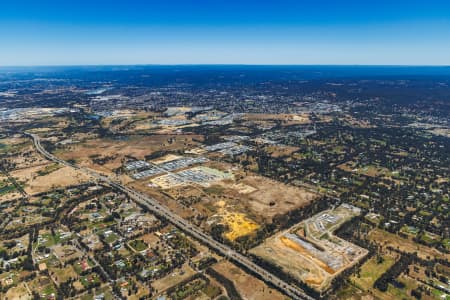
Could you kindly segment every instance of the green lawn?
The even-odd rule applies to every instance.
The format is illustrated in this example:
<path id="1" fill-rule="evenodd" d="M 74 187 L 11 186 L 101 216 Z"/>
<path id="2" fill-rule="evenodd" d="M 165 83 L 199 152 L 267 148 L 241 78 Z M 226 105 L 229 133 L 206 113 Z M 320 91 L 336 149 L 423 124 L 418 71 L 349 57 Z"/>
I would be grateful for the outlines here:
<path id="1" fill-rule="evenodd" d="M 42 245 L 48 247 L 50 247 L 57 244 L 61 241 L 60 236 L 57 232 L 54 236 L 50 233 L 45 233 L 47 234 L 42 234 L 41 237 L 46 240 L 46 241 L 39 244 L 40 246 Z M 37 241 L 34 245 L 35 248 L 37 245 Z"/>
<path id="2" fill-rule="evenodd" d="M 182 286 L 178 287 L 177 291 L 171 294 L 170 297 L 173 299 L 185 299 L 188 295 L 192 295 L 194 293 L 204 288 L 206 285 L 205 281 L 201 279 L 196 279 Z"/>
<path id="3" fill-rule="evenodd" d="M 55 267 L 59 266 L 60 262 L 53 254 L 48 257 L 48 258 L 41 261 L 39 262 L 42 263 L 46 263 L 47 265 L 47 267 Z"/>
<path id="4" fill-rule="evenodd" d="M 96 273 L 92 273 L 90 274 L 89 274 L 80 278 L 80 282 L 82 283 L 85 288 L 89 288 L 95 284 L 98 283 L 100 283 L 100 279 L 98 275 Z"/>
<path id="5" fill-rule="evenodd" d="M 1 188 L 5 187 L 9 185 L 9 181 L 8 179 L 4 179 L 0 181 L 0 188 Z"/>
<path id="6" fill-rule="evenodd" d="M 425 242 L 425 243 L 429 245 L 433 245 L 440 242 L 440 236 L 435 235 L 427 232 L 424 232 L 420 237 L 421 240 Z"/>
<path id="7" fill-rule="evenodd" d="M 412 236 L 416 236 L 419 231 L 418 229 L 412 226 L 410 226 L 404 225 L 401 229 L 400 231 L 404 233 Z"/>
<path id="8" fill-rule="evenodd" d="M 0 188 L 0 196 L 3 195 L 7 194 L 16 190 L 16 187 L 13 185 L 10 185 Z"/>
<path id="9" fill-rule="evenodd" d="M 384 273 L 395 263 L 395 259 L 390 256 L 383 256 L 383 262 L 379 264 L 377 262 L 377 257 L 375 256 L 371 258 L 361 266 L 360 276 L 354 275 L 350 278 L 352 282 L 354 282 L 357 287 L 363 290 L 371 289 L 375 281 Z"/>
<path id="10" fill-rule="evenodd" d="M 225 189 L 222 187 L 218 185 L 213 185 L 205 189 L 206 192 L 210 194 L 216 194 L 220 195 L 223 194 L 223 193 Z"/>
<path id="11" fill-rule="evenodd" d="M 111 221 L 107 222 L 102 220 L 94 222 L 87 222 L 88 228 L 98 230 L 107 230 L 107 228 L 112 226 L 115 225 L 116 222 L 115 221 Z"/>
<path id="12" fill-rule="evenodd" d="M 64 282 L 66 282 L 72 278 L 76 278 L 78 276 L 77 275 L 74 269 L 71 265 L 69 265 L 64 268 L 59 268 L 51 269 L 52 272 L 54 272 L 54 275 L 59 283 Z"/>
<path id="13" fill-rule="evenodd" d="M 105 237 L 105 242 L 109 244 L 110 243 L 112 243 L 118 239 L 118 235 L 114 233 L 113 233 L 109 234 L 109 235 Z"/>
<path id="14" fill-rule="evenodd" d="M 147 249 L 148 247 L 148 246 L 144 241 L 140 240 L 134 240 L 130 242 L 130 246 L 134 249 L 139 252 Z"/>
<path id="15" fill-rule="evenodd" d="M 431 212 L 423 210 L 420 210 L 419 213 L 420 215 L 425 217 L 429 217 L 433 214 Z"/>
<path id="16" fill-rule="evenodd" d="M 42 295 L 46 294 L 44 295 L 48 296 L 54 294 L 56 297 L 57 292 L 54 286 L 52 285 L 54 284 L 48 284 L 48 285 L 44 287 L 42 291 Z M 46 299 L 48 298 L 44 297 L 42 298 Z"/>
<path id="17" fill-rule="evenodd" d="M 397 280 L 405 285 L 405 287 L 403 288 L 398 288 L 394 286 L 391 284 L 388 285 L 388 289 L 387 293 L 392 295 L 397 299 L 414 299 L 410 294 L 411 290 L 415 289 L 418 287 L 418 283 L 414 280 L 409 278 L 403 277 L 401 277 L 397 279 Z"/>
<path id="18" fill-rule="evenodd" d="M 10 180 L 5 179 L 5 180 L 0 181 L 0 196 L 15 191 L 16 189 L 15 185 L 14 185 L 8 181 Z"/>
<path id="19" fill-rule="evenodd" d="M 1 143 L 0 144 L 0 152 L 5 153 L 9 151 L 11 147 L 8 145 Z"/>
<path id="20" fill-rule="evenodd" d="M 54 164 L 47 165 L 44 169 L 38 171 L 37 174 L 40 176 L 44 176 L 49 174 L 61 168 L 62 167 L 58 164 L 54 163 Z"/>
<path id="21" fill-rule="evenodd" d="M 443 241 L 441 242 L 444 247 L 446 247 L 446 249 L 450 250 L 450 238 L 446 238 L 448 239 L 441 240 Z"/>
<path id="22" fill-rule="evenodd" d="M 446 300 L 450 300 L 450 295 L 446 295 L 444 298 L 444 295 L 445 293 L 436 289 L 433 288 L 431 291 L 433 295 L 436 298 L 434 299 Z"/>

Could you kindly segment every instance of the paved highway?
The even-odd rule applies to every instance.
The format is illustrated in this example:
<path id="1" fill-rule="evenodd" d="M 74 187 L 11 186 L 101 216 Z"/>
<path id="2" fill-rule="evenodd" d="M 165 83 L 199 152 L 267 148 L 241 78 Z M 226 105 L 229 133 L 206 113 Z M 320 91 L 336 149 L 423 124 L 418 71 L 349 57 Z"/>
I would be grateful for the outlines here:
<path id="1" fill-rule="evenodd" d="M 127 194 L 135 202 L 144 206 L 154 213 L 164 218 L 179 228 L 236 263 L 246 267 L 265 281 L 277 287 L 287 295 L 293 299 L 303 299 L 312 300 L 315 299 L 308 295 L 301 289 L 295 286 L 289 284 L 266 270 L 255 263 L 249 258 L 235 251 L 229 247 L 215 240 L 210 236 L 206 234 L 198 227 L 174 213 L 154 199 L 144 194 L 140 193 L 90 169 L 71 164 L 53 155 L 45 150 L 41 145 L 39 136 L 34 134 L 25 133 L 31 137 L 37 150 L 46 158 L 53 161 L 79 170 L 88 174 L 96 179 L 105 183 Z"/>

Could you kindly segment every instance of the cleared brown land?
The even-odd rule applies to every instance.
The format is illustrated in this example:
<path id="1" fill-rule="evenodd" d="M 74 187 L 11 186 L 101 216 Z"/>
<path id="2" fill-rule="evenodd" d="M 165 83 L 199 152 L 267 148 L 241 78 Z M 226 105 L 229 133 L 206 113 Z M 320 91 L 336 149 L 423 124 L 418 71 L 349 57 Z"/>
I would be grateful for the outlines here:
<path id="1" fill-rule="evenodd" d="M 300 188 L 283 184 L 283 183 L 259 176 L 248 176 L 241 181 L 245 184 L 257 188 L 257 191 L 248 194 L 249 201 L 248 204 L 252 210 L 256 213 L 270 218 L 278 214 L 284 214 L 294 209 L 302 207 L 317 199 L 318 195 Z"/>
<path id="2" fill-rule="evenodd" d="M 246 273 L 238 267 L 227 261 L 222 261 L 213 266 L 215 270 L 227 278 L 232 281 L 235 287 L 243 299 L 252 300 L 283 300 L 287 298 L 276 290 L 268 287 L 265 283 L 258 279 Z"/>
<path id="3" fill-rule="evenodd" d="M 306 124 L 310 123 L 309 115 L 307 114 L 259 114 L 249 113 L 251 114 L 246 114 L 243 118 L 243 119 L 255 121 L 264 120 L 273 120 L 282 121 L 282 124 L 285 125 Z"/>
<path id="4" fill-rule="evenodd" d="M 25 300 L 25 299 L 29 300 L 33 299 L 32 295 L 26 285 L 26 283 L 22 282 L 23 283 L 19 283 L 16 287 L 10 288 L 2 298 L 3 299 L 12 299 Z"/>
<path id="5" fill-rule="evenodd" d="M 14 199 L 19 198 L 22 196 L 19 191 L 16 190 L 18 189 L 14 189 L 13 191 L 5 193 L 0 195 L 0 203 Z M 3 186 L 8 186 L 8 187 L 13 185 L 8 179 L 6 176 L 2 176 L 0 172 L 0 188 L 3 184 Z"/>
<path id="6" fill-rule="evenodd" d="M 165 194 L 175 199 L 194 197 L 201 197 L 204 195 L 200 189 L 190 185 L 183 185 L 181 186 L 176 186 L 166 191 L 165 190 Z"/>
<path id="7" fill-rule="evenodd" d="M 81 165 L 86 166 L 101 171 L 110 173 L 114 169 L 119 168 L 127 155 L 139 159 L 144 159 L 146 155 L 149 155 L 157 151 L 171 151 L 187 149 L 198 144 L 191 139 L 203 140 L 201 135 L 154 135 L 152 136 L 143 136 L 135 137 L 125 140 L 99 139 L 93 140 L 89 140 L 85 142 L 68 146 L 66 149 L 58 151 L 57 156 L 65 160 L 72 159 L 76 160 Z M 112 158 L 102 165 L 95 164 L 91 159 L 96 157 L 105 157 Z"/>
<path id="8" fill-rule="evenodd" d="M 78 184 L 88 181 L 89 177 L 86 175 L 69 167 L 63 167 L 43 176 L 39 176 L 38 172 L 46 169 L 44 168 L 50 164 L 39 166 L 18 170 L 18 171 L 11 172 L 11 175 L 16 178 L 17 181 L 25 183 L 24 190 L 29 194 L 33 194 L 43 192 L 48 190 L 52 188 L 61 187 Z"/>
<path id="9" fill-rule="evenodd" d="M 353 161 L 349 161 L 339 165 L 338 164 L 338 168 L 344 171 L 354 173 L 371 177 L 375 177 L 385 175 L 385 179 L 391 180 L 390 176 L 391 172 L 387 169 L 383 167 L 380 166 L 370 165 L 362 167 L 357 167 Z"/>
<path id="10" fill-rule="evenodd" d="M 160 293 L 166 290 L 171 287 L 172 287 L 194 275 L 196 272 L 186 263 L 180 268 L 182 269 L 178 269 L 174 272 L 162 278 L 157 280 L 152 283 L 152 287 L 154 288 Z"/>
<path id="11" fill-rule="evenodd" d="M 39 154 L 35 150 L 31 143 L 26 142 L 18 145 L 14 145 L 4 151 L 13 152 L 15 154 L 6 158 L 7 164 L 13 165 L 15 170 L 46 164 L 48 161 Z"/>
<path id="12" fill-rule="evenodd" d="M 28 141 L 30 141 L 26 138 L 17 136 L 13 136 L 11 137 L 1 138 L 0 141 L 0 143 L 7 145 L 17 145 L 22 144 Z"/>
<path id="13" fill-rule="evenodd" d="M 293 153 L 299 150 L 299 148 L 298 147 L 288 146 L 269 146 L 264 149 L 271 155 L 271 156 L 276 158 L 280 157 L 289 156 Z"/>
<path id="14" fill-rule="evenodd" d="M 59 284 L 66 282 L 71 279 L 76 278 L 78 278 L 78 274 L 75 271 L 71 265 L 69 265 L 63 268 L 50 268 L 50 272 L 52 272 L 52 278 Z"/>
<path id="15" fill-rule="evenodd" d="M 416 243 L 413 241 L 388 232 L 380 229 L 376 228 L 369 233 L 368 237 L 379 244 L 386 247 L 390 246 L 403 252 L 410 253 L 416 252 L 419 257 L 426 260 L 431 259 L 437 258 L 439 259 L 450 260 L 450 254 L 446 254 L 441 252 L 434 248 L 429 247 Z"/>
<path id="16" fill-rule="evenodd" d="M 159 202 L 164 205 L 168 207 L 175 213 L 183 217 L 183 218 L 187 218 L 191 217 L 195 214 L 191 209 L 187 207 L 183 207 L 180 203 L 173 199 L 163 194 L 154 188 L 150 188 L 147 181 L 137 181 L 129 184 L 129 186 L 150 196 L 154 198 Z"/>

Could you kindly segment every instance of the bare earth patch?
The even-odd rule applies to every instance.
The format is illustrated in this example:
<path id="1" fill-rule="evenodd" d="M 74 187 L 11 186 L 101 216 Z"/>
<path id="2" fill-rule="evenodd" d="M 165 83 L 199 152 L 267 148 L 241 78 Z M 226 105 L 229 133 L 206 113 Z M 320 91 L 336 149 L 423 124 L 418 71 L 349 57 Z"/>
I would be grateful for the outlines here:
<path id="1" fill-rule="evenodd" d="M 197 135 L 154 135 L 150 136 L 145 136 L 133 137 L 126 140 L 101 139 L 89 140 L 83 143 L 68 146 L 67 148 L 58 151 L 57 156 L 65 160 L 74 159 L 80 165 L 110 174 L 113 169 L 119 168 L 122 164 L 126 156 L 133 157 L 137 159 L 143 160 L 146 156 L 158 151 L 170 151 L 183 150 L 194 146 L 198 143 L 192 139 L 201 140 L 203 136 Z M 102 165 L 96 164 L 90 159 L 97 156 L 112 158 Z"/>
<path id="2" fill-rule="evenodd" d="M 259 176 L 250 176 L 245 178 L 242 182 L 247 185 L 248 185 L 258 189 L 247 196 L 250 198 L 249 204 L 250 208 L 257 213 L 266 217 L 272 217 L 278 214 L 284 214 L 290 211 L 304 206 L 317 199 L 318 195 L 300 188 L 288 185 L 266 178 Z"/>
<path id="3" fill-rule="evenodd" d="M 49 174 L 43 176 L 39 176 L 38 172 L 45 170 L 46 165 L 41 166 L 33 167 L 11 172 L 11 175 L 17 179 L 17 181 L 25 183 L 24 190 L 29 194 L 33 194 L 43 192 L 53 188 L 79 184 L 88 181 L 89 177 L 84 174 L 73 169 L 69 167 L 63 167 Z"/>
<path id="4" fill-rule="evenodd" d="M 152 283 L 152 287 L 156 289 L 160 293 L 190 277 L 194 275 L 196 273 L 186 262 L 181 268 L 181 270 L 177 270 L 174 272 L 162 278 L 157 280 Z"/>
<path id="5" fill-rule="evenodd" d="M 289 156 L 291 155 L 295 152 L 299 150 L 299 148 L 298 147 L 288 146 L 284 146 L 272 145 L 265 148 L 265 149 L 272 157 L 276 158 Z"/>
<path id="6" fill-rule="evenodd" d="M 16 287 L 14 287 L 8 290 L 4 297 L 4 298 L 2 296 L 2 299 L 12 299 L 23 300 L 33 299 L 31 293 L 29 293 L 25 283 L 21 282 L 23 283 L 19 283 Z"/>
<path id="7" fill-rule="evenodd" d="M 235 287 L 243 299 L 252 300 L 283 300 L 287 298 L 276 290 L 268 287 L 265 283 L 254 277 L 246 273 L 242 270 L 229 262 L 224 260 L 215 265 L 213 268 L 218 272 L 227 278 L 232 281 Z"/>

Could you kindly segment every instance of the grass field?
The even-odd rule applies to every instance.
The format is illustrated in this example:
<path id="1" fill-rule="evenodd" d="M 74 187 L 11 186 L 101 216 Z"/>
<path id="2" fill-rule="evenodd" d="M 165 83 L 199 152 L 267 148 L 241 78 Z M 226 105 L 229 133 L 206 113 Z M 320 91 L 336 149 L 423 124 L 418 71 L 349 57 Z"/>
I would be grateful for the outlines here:
<path id="1" fill-rule="evenodd" d="M 41 235 L 40 234 L 41 242 L 36 242 L 34 246 L 35 248 L 38 244 L 48 247 L 50 247 L 59 243 L 60 241 L 60 235 L 58 234 L 53 235 L 50 233 L 46 233 Z"/>
<path id="2" fill-rule="evenodd" d="M 0 184 L 0 196 L 7 194 L 16 190 L 16 187 L 14 185 L 6 183 L 7 184 L 1 183 Z"/>
<path id="3" fill-rule="evenodd" d="M 446 238 L 448 239 L 441 240 L 443 241 L 441 242 L 447 250 L 450 250 L 450 238 Z"/>
<path id="4" fill-rule="evenodd" d="M 132 247 L 135 251 L 140 252 L 147 249 L 148 247 L 148 245 L 142 240 L 134 240 L 129 243 L 130 247 Z"/>
<path id="5" fill-rule="evenodd" d="M 96 284 L 100 282 L 100 280 L 99 276 L 95 273 L 90 273 L 92 274 L 89 274 L 80 278 L 80 281 L 85 288 L 89 288 Z"/>
<path id="6" fill-rule="evenodd" d="M 410 296 L 410 291 L 418 287 L 418 282 L 410 278 L 403 276 L 402 276 L 397 279 L 397 281 L 405 285 L 405 287 L 404 288 L 400 288 L 396 287 L 391 284 L 388 285 L 388 286 L 387 294 L 391 294 L 394 299 L 410 299 L 414 298 Z"/>
<path id="7" fill-rule="evenodd" d="M 78 276 L 74 269 L 71 265 L 68 265 L 67 267 L 60 269 L 59 268 L 55 269 L 50 269 L 51 272 L 55 272 L 54 273 L 53 277 L 58 284 L 66 282 L 72 278 L 76 278 Z"/>
<path id="8" fill-rule="evenodd" d="M 374 229 L 368 234 L 368 238 L 373 241 L 380 245 L 385 246 L 390 246 L 404 252 L 411 253 L 417 252 L 418 256 L 423 259 L 429 260 L 435 258 L 441 259 L 448 260 L 450 259 L 450 254 L 441 252 L 434 248 L 429 247 L 416 243 L 409 239 L 403 238 L 395 234 L 390 233 L 381 229 Z"/>
<path id="9" fill-rule="evenodd" d="M 47 167 L 53 164 L 47 164 L 18 170 L 11 172 L 11 175 L 16 178 L 17 181 L 25 183 L 25 191 L 30 194 L 45 192 L 52 188 L 78 184 L 88 181 L 90 177 L 83 173 L 69 167 L 65 167 L 54 169 L 54 167 Z M 53 170 L 49 173 L 45 170 L 48 168 Z M 44 175 L 38 175 L 40 174 L 46 174 Z"/>
<path id="10" fill-rule="evenodd" d="M 25 300 L 32 299 L 31 293 L 30 295 L 26 287 L 26 283 L 22 282 L 16 286 L 9 289 L 4 296 L 4 299 L 12 299 Z"/>
<path id="11" fill-rule="evenodd" d="M 113 233 L 110 234 L 106 236 L 105 237 L 105 242 L 108 243 L 112 243 L 116 241 L 119 237 L 117 234 Z"/>
<path id="12" fill-rule="evenodd" d="M 372 288 L 375 281 L 392 266 L 395 262 L 395 258 L 391 256 L 385 255 L 381 263 L 377 263 L 377 257 L 375 256 L 371 258 L 361 266 L 359 276 L 355 275 L 351 276 L 350 280 L 359 288 L 363 290 L 368 290 Z"/>
<path id="13" fill-rule="evenodd" d="M 416 228 L 412 226 L 410 226 L 404 225 L 400 230 L 401 232 L 411 236 L 414 237 L 418 234 L 419 230 Z"/>
<path id="14" fill-rule="evenodd" d="M 54 163 L 52 164 L 46 165 L 45 168 L 42 169 L 37 172 L 38 175 L 40 176 L 44 176 L 50 174 L 55 171 L 61 168 L 62 166 L 56 163 Z"/>

